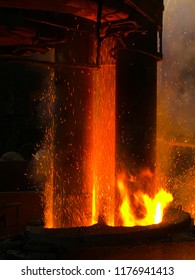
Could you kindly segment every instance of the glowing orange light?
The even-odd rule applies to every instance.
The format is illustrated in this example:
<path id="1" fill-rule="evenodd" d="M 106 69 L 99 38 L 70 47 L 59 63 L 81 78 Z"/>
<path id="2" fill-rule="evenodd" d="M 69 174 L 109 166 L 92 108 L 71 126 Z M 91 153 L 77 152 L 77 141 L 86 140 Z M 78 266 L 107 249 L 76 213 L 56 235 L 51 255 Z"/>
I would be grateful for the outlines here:
<path id="1" fill-rule="evenodd" d="M 118 186 L 121 197 L 122 202 L 120 206 L 120 212 L 123 226 L 134 226 L 139 225 L 144 226 L 153 224 L 157 224 L 162 222 L 164 211 L 165 209 L 173 199 L 172 195 L 164 190 L 165 189 L 161 189 L 152 197 L 139 190 L 135 192 L 131 193 L 130 186 L 125 182 L 124 182 L 123 178 L 119 178 L 118 182 Z"/>
<path id="2" fill-rule="evenodd" d="M 44 137 L 43 142 L 39 150 L 35 156 L 36 165 L 37 169 L 37 178 L 45 181 L 43 198 L 44 210 L 45 228 L 54 228 L 54 188 L 53 184 L 54 176 L 54 141 L 55 133 L 54 135 L 55 127 L 53 109 L 56 98 L 54 87 L 54 74 L 55 74 L 54 70 L 51 70 L 48 91 L 44 93 L 41 100 L 42 118 L 43 123 L 47 122 L 47 125 L 45 129 L 45 133 Z"/>
<path id="3" fill-rule="evenodd" d="M 115 45 L 114 39 L 108 39 L 103 42 L 101 49 L 101 65 L 99 69 L 94 71 L 93 80 L 93 87 L 94 85 L 92 108 L 93 113 L 92 128 L 93 132 L 92 147 L 92 160 L 91 164 L 93 169 L 92 174 L 93 179 L 92 188 L 92 224 L 96 224 L 100 220 L 113 227 L 114 223 L 115 199 L 115 153 L 116 149 L 115 144 L 115 133 L 116 135 L 115 126 L 115 85 L 116 81 L 115 74 L 115 64 L 112 64 L 109 53 L 111 48 Z"/>
<path id="4" fill-rule="evenodd" d="M 116 183 L 116 159 L 115 155 L 116 151 L 116 132 L 115 125 L 116 121 L 115 102 L 115 65 L 102 65 L 98 70 L 94 70 L 93 77 L 94 90 L 91 95 L 90 110 L 90 117 L 87 125 L 91 128 L 87 130 L 86 137 L 87 148 L 86 155 L 84 162 L 83 173 L 87 187 L 87 195 L 90 194 L 90 203 L 89 210 L 82 200 L 84 210 L 90 215 L 85 225 L 94 224 L 101 220 L 111 226 L 134 226 L 138 225 L 143 226 L 154 224 L 158 224 L 162 221 L 165 209 L 173 199 L 172 195 L 162 188 L 158 189 L 150 187 L 150 180 L 153 175 L 148 169 L 138 174 L 139 179 L 132 176 L 127 177 L 125 174 L 118 174 L 117 182 L 120 198 L 115 195 Z M 61 179 L 59 177 L 59 185 L 53 185 L 54 179 L 58 174 L 54 167 L 54 152 L 55 126 L 53 109 L 56 97 L 53 80 L 55 71 L 51 71 L 51 79 L 48 91 L 43 99 L 44 107 L 43 116 L 47 118 L 47 124 L 43 144 L 39 152 L 36 156 L 39 173 L 45 176 L 46 180 L 44 190 L 44 207 L 45 227 L 50 228 L 62 226 L 58 220 L 58 213 L 64 211 L 62 202 L 65 198 L 69 207 L 67 212 L 72 220 L 74 216 L 76 226 L 81 226 L 84 219 L 80 219 L 79 212 L 75 210 L 75 195 L 71 195 L 67 200 L 65 192 L 61 193 L 56 192 L 56 189 L 60 187 Z M 114 219 L 118 214 L 119 218 Z M 73 115 L 75 114 L 73 109 Z"/>
<path id="5" fill-rule="evenodd" d="M 92 224 L 97 223 L 99 218 L 103 219 L 106 224 L 110 225 L 114 225 L 114 215 L 115 193 L 115 67 L 106 65 L 101 67 L 95 75 L 94 80 L 94 87 L 93 114 L 93 155 L 92 159 L 93 173 L 92 207 Z"/>

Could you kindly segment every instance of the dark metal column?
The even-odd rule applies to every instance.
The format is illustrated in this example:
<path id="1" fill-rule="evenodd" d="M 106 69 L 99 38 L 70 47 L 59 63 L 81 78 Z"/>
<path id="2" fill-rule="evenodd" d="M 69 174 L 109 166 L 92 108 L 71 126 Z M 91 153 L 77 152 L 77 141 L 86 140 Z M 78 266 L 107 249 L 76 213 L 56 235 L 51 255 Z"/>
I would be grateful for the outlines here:
<path id="1" fill-rule="evenodd" d="M 89 163 L 90 159 L 91 129 L 92 107 L 91 109 L 92 94 L 93 66 L 89 65 L 90 59 L 90 34 L 86 32 L 68 31 L 66 38 L 66 43 L 59 45 L 56 49 L 56 57 L 57 61 L 65 65 L 56 70 L 56 82 L 57 104 L 56 120 L 55 151 L 56 157 L 55 161 L 54 192 L 54 213 L 55 227 L 68 227 L 88 225 L 91 221 L 91 195 L 89 187 L 93 183 L 89 181 L 92 177 Z"/>
<path id="2" fill-rule="evenodd" d="M 148 35 L 136 34 L 130 37 L 128 43 L 128 47 L 125 49 L 119 49 L 117 55 L 116 69 L 117 69 L 116 81 L 117 85 L 116 96 L 116 130 L 117 152 L 117 158 L 118 168 L 124 165 L 130 173 L 136 173 L 143 168 L 149 168 L 154 172 L 155 164 L 156 125 L 156 111 L 157 79 L 157 65 L 156 58 L 151 54 L 156 48 L 156 35 L 155 30 L 151 30 Z"/>

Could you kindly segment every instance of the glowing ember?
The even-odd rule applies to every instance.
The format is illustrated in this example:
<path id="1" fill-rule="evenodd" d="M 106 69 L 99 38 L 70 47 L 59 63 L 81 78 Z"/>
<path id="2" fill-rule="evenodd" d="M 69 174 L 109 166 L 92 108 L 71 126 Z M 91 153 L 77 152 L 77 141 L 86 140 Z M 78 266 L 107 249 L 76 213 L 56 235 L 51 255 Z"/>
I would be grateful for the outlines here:
<path id="1" fill-rule="evenodd" d="M 166 208 L 173 199 L 172 195 L 163 189 L 161 189 L 152 197 L 145 193 L 141 190 L 131 191 L 136 188 L 130 185 L 137 183 L 130 180 L 128 181 L 125 175 L 123 174 L 118 177 L 118 186 L 122 202 L 121 201 L 120 212 L 123 226 L 134 226 L 139 225 L 143 226 L 160 223 L 162 221 L 165 208 Z"/>

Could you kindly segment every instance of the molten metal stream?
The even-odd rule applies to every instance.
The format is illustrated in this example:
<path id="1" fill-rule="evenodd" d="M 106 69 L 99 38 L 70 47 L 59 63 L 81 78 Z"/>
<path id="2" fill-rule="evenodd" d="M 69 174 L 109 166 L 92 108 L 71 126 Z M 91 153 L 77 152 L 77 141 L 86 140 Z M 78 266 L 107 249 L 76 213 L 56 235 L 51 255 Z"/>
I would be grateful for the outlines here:
<path id="1" fill-rule="evenodd" d="M 91 225 L 101 221 L 111 226 L 133 226 L 140 225 L 142 226 L 160 223 L 163 218 L 164 210 L 172 200 L 172 195 L 162 188 L 154 186 L 151 179 L 153 175 L 148 171 L 134 178 L 118 174 L 118 179 L 116 184 L 115 151 L 116 153 L 115 140 L 116 135 L 115 124 L 115 65 L 102 65 L 99 70 L 94 70 L 93 79 L 94 87 L 91 104 L 93 115 L 90 122 L 92 129 L 89 136 L 90 141 L 89 150 L 88 171 L 85 177 L 92 183 L 89 189 L 89 194 L 91 191 Z M 46 119 L 46 127 L 44 140 L 40 152 L 36 156 L 38 159 L 38 170 L 39 174 L 44 174 L 46 178 L 44 196 L 44 205 L 45 227 L 50 228 L 58 226 L 54 221 L 58 220 L 56 209 L 61 212 L 63 207 L 59 204 L 57 199 L 55 199 L 54 189 L 60 188 L 60 181 L 58 186 L 54 186 L 53 182 L 56 175 L 54 168 L 54 144 L 55 134 L 54 107 L 56 99 L 54 84 L 54 71 L 51 69 L 51 78 L 47 95 L 45 94 L 42 101 L 44 110 L 41 118 Z M 71 213 L 73 219 L 77 214 L 73 207 L 69 206 Z M 83 211 L 87 213 L 87 205 L 82 205 L 86 211 Z M 115 193 L 118 192 L 118 197 Z"/>
<path id="2" fill-rule="evenodd" d="M 93 150 L 92 154 L 93 178 L 92 205 L 92 224 L 98 223 L 98 218 L 102 219 L 107 225 L 114 225 L 115 192 L 115 66 L 104 65 L 99 70 L 95 72 L 94 83 L 93 117 Z"/>

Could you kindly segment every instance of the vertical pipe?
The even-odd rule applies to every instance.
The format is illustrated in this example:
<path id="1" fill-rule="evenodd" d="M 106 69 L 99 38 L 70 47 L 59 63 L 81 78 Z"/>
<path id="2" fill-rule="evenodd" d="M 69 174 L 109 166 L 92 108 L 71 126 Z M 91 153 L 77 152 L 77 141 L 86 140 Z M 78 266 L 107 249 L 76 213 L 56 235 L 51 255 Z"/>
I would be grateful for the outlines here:
<path id="1" fill-rule="evenodd" d="M 97 42 L 97 52 L 96 61 L 96 65 L 99 66 L 100 60 L 101 43 L 101 21 L 102 13 L 103 5 L 103 1 L 101 0 L 98 1 L 97 18 L 96 30 Z"/>
<path id="2" fill-rule="evenodd" d="M 133 35 L 129 40 L 129 45 L 134 45 L 136 49 L 130 48 L 122 49 L 118 51 L 116 65 L 116 115 L 116 135 L 117 156 L 118 168 L 121 169 L 121 164 L 125 166 L 130 172 L 135 174 L 143 168 L 148 168 L 154 171 L 156 158 L 155 152 L 156 144 L 156 112 L 157 78 L 157 63 L 154 57 L 148 52 L 156 51 L 157 47 L 156 36 L 156 31 L 152 29 L 152 30 L 146 38 Z"/>

